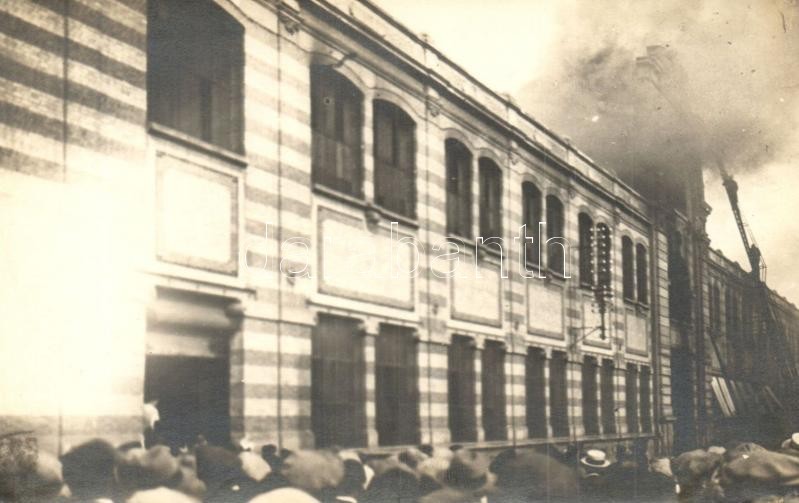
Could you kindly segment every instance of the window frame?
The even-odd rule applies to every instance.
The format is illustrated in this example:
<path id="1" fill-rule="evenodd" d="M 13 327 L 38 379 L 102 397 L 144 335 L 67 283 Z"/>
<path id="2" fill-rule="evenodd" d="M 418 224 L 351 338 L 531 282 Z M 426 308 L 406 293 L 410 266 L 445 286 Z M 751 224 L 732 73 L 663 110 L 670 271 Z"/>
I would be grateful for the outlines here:
<path id="1" fill-rule="evenodd" d="M 475 343 L 471 337 L 456 334 L 452 336 L 448 350 L 448 366 L 447 370 L 448 382 L 448 424 L 452 442 L 477 442 L 476 392 Z"/>
<path id="2" fill-rule="evenodd" d="M 547 427 L 546 385 L 547 387 L 546 372 L 547 357 L 543 349 L 529 346 L 525 358 L 525 385 L 526 389 L 525 400 L 526 423 L 528 431 L 528 438 L 547 438 L 548 434 Z"/>
<path id="3" fill-rule="evenodd" d="M 311 179 L 313 184 L 360 200 L 364 199 L 363 126 L 364 122 L 364 94 L 354 83 L 345 76 L 326 65 L 313 64 L 310 69 L 311 89 Z M 324 115 L 326 94 L 332 94 L 334 99 L 333 115 L 332 119 Z M 348 150 L 355 165 L 347 167 L 345 159 L 340 159 Z M 321 155 L 322 150 L 335 146 L 336 155 Z M 323 130 L 323 123 L 332 124 L 333 138 L 329 132 Z M 345 117 L 348 113 L 352 123 L 349 128 L 345 127 Z M 348 133 L 352 138 L 345 138 Z"/>
<path id="4" fill-rule="evenodd" d="M 366 410 L 366 377 L 365 346 L 359 320 L 320 312 L 317 325 L 312 329 L 311 354 L 311 426 L 318 448 L 334 445 L 346 447 L 365 447 L 367 443 Z M 351 388 L 337 388 L 331 390 L 330 386 L 341 385 L 343 382 Z M 346 394 L 343 405 L 339 401 Z M 335 376 L 329 376 L 331 367 Z M 348 351 L 345 344 L 350 344 Z"/>
<path id="5" fill-rule="evenodd" d="M 600 374 L 600 416 L 603 434 L 615 434 L 617 430 L 616 422 L 615 387 L 615 365 L 613 360 L 607 358 L 602 360 Z"/>
<path id="6" fill-rule="evenodd" d="M 506 382 L 505 369 L 506 351 L 503 343 L 491 340 L 485 340 L 481 357 L 481 407 L 484 436 L 485 441 L 498 441 L 507 440 L 507 419 L 505 386 Z"/>
<path id="7" fill-rule="evenodd" d="M 600 434 L 599 405 L 597 400 L 598 388 L 598 362 L 596 357 L 589 355 L 585 355 L 583 361 L 581 377 L 582 398 L 581 402 L 582 408 L 582 416 L 585 435 L 593 436 Z"/>
<path id="8" fill-rule="evenodd" d="M 502 213 L 502 170 L 492 159 L 485 157 L 479 157 L 478 162 L 479 192 L 479 235 L 486 240 L 490 238 L 503 238 Z"/>
<path id="9" fill-rule="evenodd" d="M 417 216 L 417 189 L 416 178 L 417 174 L 416 159 L 417 151 L 416 124 L 412 117 L 400 107 L 390 101 L 376 98 L 373 102 L 373 144 L 374 196 L 375 204 L 392 213 L 415 220 Z M 391 159 L 387 159 L 380 153 L 381 149 L 380 118 L 384 118 L 391 128 L 390 140 Z M 392 184 L 391 180 L 398 180 L 402 184 L 400 200 L 404 202 L 404 208 L 399 208 L 396 201 L 392 202 L 392 198 L 384 199 L 397 189 L 396 184 Z M 400 166 L 403 154 L 402 138 L 405 134 L 409 151 L 404 153 L 408 166 Z M 387 175 L 392 172 L 392 176 Z"/>
<path id="10" fill-rule="evenodd" d="M 418 342 L 412 328 L 381 322 L 375 342 L 375 389 L 376 427 L 378 435 L 378 446 L 404 445 L 417 445 L 420 441 L 419 393 Z"/>
<path id="11" fill-rule="evenodd" d="M 553 351 L 549 361 L 549 385 L 550 423 L 554 437 L 559 438 L 569 437 L 570 433 L 570 425 L 568 407 L 568 357 L 565 351 Z"/>
<path id="12" fill-rule="evenodd" d="M 463 238 L 469 241 L 474 241 L 472 207 L 473 203 L 472 186 L 473 157 L 471 151 L 462 143 L 458 139 L 448 138 L 445 142 L 446 198 L 446 230 L 448 235 Z"/>
<path id="13" fill-rule="evenodd" d="M 628 235 L 623 235 L 621 239 L 622 249 L 622 291 L 623 299 L 628 302 L 636 302 L 636 288 L 635 277 L 636 273 L 635 254 L 635 248 L 632 240 Z"/>
<path id="14" fill-rule="evenodd" d="M 627 430 L 628 433 L 640 433 L 639 415 L 638 388 L 639 373 L 638 366 L 633 363 L 628 363 L 625 372 L 625 406 Z"/>
<path id="15" fill-rule="evenodd" d="M 578 216 L 579 256 L 579 285 L 583 287 L 592 289 L 596 283 L 594 272 L 594 224 L 593 220 L 589 214 L 585 212 L 580 212 Z"/>
<path id="16" fill-rule="evenodd" d="M 643 305 L 647 305 L 649 302 L 649 275 L 648 264 L 649 266 L 648 252 L 647 248 L 639 242 L 635 247 L 636 279 L 636 297 L 638 302 Z"/>
<path id="17" fill-rule="evenodd" d="M 558 196 L 550 194 L 545 197 L 546 211 L 547 245 L 546 261 L 547 269 L 550 273 L 559 278 L 564 278 L 566 271 L 566 262 L 568 258 L 565 253 L 566 247 L 564 243 L 562 252 L 560 246 L 553 246 L 553 244 L 548 243 L 550 239 L 557 238 L 561 238 L 565 240 L 565 206 Z"/>
<path id="18" fill-rule="evenodd" d="M 189 15 L 179 7 L 172 13 L 172 19 L 162 18 L 159 13 L 168 11 L 167 2 L 151 0 L 147 8 L 147 70 L 146 75 L 147 107 L 146 114 L 148 123 L 158 128 L 160 132 L 179 138 L 186 136 L 190 144 L 208 144 L 210 150 L 220 149 L 223 156 L 229 151 L 235 157 L 244 153 L 244 26 L 215 2 L 207 1 L 193 5 Z M 202 38 L 185 40 L 198 31 L 204 31 Z M 196 101 L 191 103 L 183 101 L 189 98 L 192 90 L 196 92 Z M 180 117 L 187 113 L 197 115 L 197 121 Z M 189 128 L 195 125 L 200 128 L 195 131 Z M 183 50 L 197 51 L 188 55 Z"/>
<path id="19" fill-rule="evenodd" d="M 533 243 L 525 238 L 525 263 L 537 268 L 541 268 L 541 256 L 540 252 L 543 247 L 543 243 L 538 242 L 539 238 L 538 231 L 539 227 L 539 223 L 543 221 L 543 195 L 540 189 L 532 182 L 527 181 L 522 183 L 522 212 L 526 233 L 525 237 L 533 237 Z"/>

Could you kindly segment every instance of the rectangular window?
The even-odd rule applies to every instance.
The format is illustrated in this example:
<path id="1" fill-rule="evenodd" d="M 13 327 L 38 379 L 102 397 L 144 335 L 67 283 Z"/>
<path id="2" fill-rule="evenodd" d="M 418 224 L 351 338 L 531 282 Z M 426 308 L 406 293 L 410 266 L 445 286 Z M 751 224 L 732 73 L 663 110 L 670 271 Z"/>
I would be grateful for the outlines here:
<path id="1" fill-rule="evenodd" d="M 585 356 L 582 369 L 582 410 L 583 422 L 586 435 L 599 435 L 599 425 L 597 395 L 597 362 L 596 358 L 589 356 Z"/>
<path id="2" fill-rule="evenodd" d="M 381 323 L 379 335 L 376 339 L 375 357 L 376 387 L 376 415 L 379 445 L 402 445 L 417 444 L 420 440 L 417 345 L 412 329 Z"/>
<path id="3" fill-rule="evenodd" d="M 448 350 L 448 400 L 449 422 L 452 442 L 477 442 L 476 416 L 475 375 L 475 349 L 473 340 L 468 337 L 455 335 L 453 338 Z"/>
<path id="4" fill-rule="evenodd" d="M 615 412 L 615 399 L 614 394 L 615 368 L 612 360 L 606 359 L 602 361 L 600 393 L 602 424 L 603 434 L 616 433 Z"/>
<path id="5" fill-rule="evenodd" d="M 189 3 L 172 0 L 153 0 L 148 3 L 147 111 L 149 120 L 209 143 L 237 152 L 243 152 L 243 27 L 223 9 L 212 2 Z"/>
<path id="6" fill-rule="evenodd" d="M 636 365 L 632 364 L 628 364 L 625 376 L 625 402 L 627 430 L 631 433 L 639 433 L 638 403 L 638 369 Z"/>
<path id="7" fill-rule="evenodd" d="M 363 341 L 358 329 L 358 320 L 347 318 L 320 314 L 318 325 L 313 329 L 312 344 L 311 406 L 312 425 L 317 447 L 335 445 L 350 447 L 366 446 L 365 389 L 365 371 Z"/>
<path id="8" fill-rule="evenodd" d="M 580 213 L 578 217 L 579 237 L 579 278 L 581 286 L 592 287 L 594 284 L 593 261 L 593 235 L 594 231 L 592 218 L 584 213 Z"/>
<path id="9" fill-rule="evenodd" d="M 642 366 L 640 373 L 640 407 L 641 429 L 642 431 L 647 433 L 652 432 L 651 390 L 651 372 L 649 366 Z"/>
<path id="10" fill-rule="evenodd" d="M 567 357 L 566 353 L 558 351 L 553 351 L 550 361 L 550 385 L 549 389 L 550 393 L 550 420 L 554 437 L 567 437 L 569 434 L 568 403 L 567 378 Z"/>
<path id="11" fill-rule="evenodd" d="M 448 139 L 445 144 L 447 183 L 447 233 L 469 239 L 474 239 L 472 232 L 472 173 L 471 165 L 472 161 L 471 154 L 465 146 L 456 140 Z"/>
<path id="12" fill-rule="evenodd" d="M 362 152 L 363 96 L 353 84 L 341 75 L 327 67 L 314 65 L 311 69 L 311 115 L 312 137 L 312 176 L 313 182 L 358 198 L 363 197 L 362 176 Z"/>
<path id="13" fill-rule="evenodd" d="M 625 235 L 622 239 L 622 269 L 623 295 L 626 300 L 635 300 L 635 280 L 634 276 L 635 272 L 634 254 L 633 249 L 633 244 L 630 238 Z"/>
<path id="14" fill-rule="evenodd" d="M 502 233 L 501 218 L 502 214 L 501 205 L 501 172 L 494 162 L 482 157 L 479 161 L 480 209 L 480 236 L 485 239 L 494 238 L 502 238 Z"/>
<path id="15" fill-rule="evenodd" d="M 547 228 L 547 265 L 548 269 L 556 274 L 561 276 L 565 275 L 565 267 L 566 245 L 564 233 L 564 210 L 563 205 L 559 199 L 552 195 L 546 196 Z"/>
<path id="16" fill-rule="evenodd" d="M 636 269 L 637 291 L 637 300 L 642 303 L 648 303 L 648 280 L 647 249 L 642 245 L 640 244 L 636 246 Z"/>
<path id="17" fill-rule="evenodd" d="M 545 373 L 546 357 L 545 353 L 542 349 L 530 347 L 527 352 L 525 363 L 526 411 L 526 419 L 528 431 L 529 438 L 547 438 L 547 433 L 546 412 Z"/>
<path id="18" fill-rule="evenodd" d="M 486 341 L 482 356 L 482 369 L 481 373 L 482 393 L 482 417 L 486 441 L 507 440 L 507 425 L 505 395 L 505 371 L 504 367 L 505 357 L 505 350 L 501 343 L 494 341 Z"/>
<path id="19" fill-rule="evenodd" d="M 374 100 L 374 137 L 375 201 L 379 206 L 404 216 L 416 218 L 416 180 L 415 157 L 416 152 L 415 133 L 415 123 L 403 110 L 391 103 L 381 100 Z"/>
<path id="20" fill-rule="evenodd" d="M 540 249 L 543 248 L 543 243 L 538 243 L 538 231 L 540 222 L 542 222 L 542 198 L 541 193 L 536 186 L 529 182 L 525 182 L 522 187 L 523 197 L 523 223 L 525 226 L 525 237 L 533 237 L 532 243 L 529 239 L 525 239 L 525 258 L 528 264 L 540 265 Z"/>

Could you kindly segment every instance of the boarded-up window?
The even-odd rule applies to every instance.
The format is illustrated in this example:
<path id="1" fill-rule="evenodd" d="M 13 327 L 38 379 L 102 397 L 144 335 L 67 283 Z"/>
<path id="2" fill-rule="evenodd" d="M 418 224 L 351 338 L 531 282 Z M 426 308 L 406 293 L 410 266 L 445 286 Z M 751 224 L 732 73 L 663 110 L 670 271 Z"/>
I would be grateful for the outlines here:
<path id="1" fill-rule="evenodd" d="M 627 431 L 631 433 L 635 433 L 639 432 L 638 400 L 638 369 L 636 365 L 632 364 L 628 364 L 625 376 L 625 403 Z"/>
<path id="2" fill-rule="evenodd" d="M 597 244 L 597 282 L 599 289 L 603 292 L 612 293 L 612 263 L 611 240 L 611 235 L 610 230 L 606 224 L 601 223 L 596 226 Z"/>
<path id="3" fill-rule="evenodd" d="M 242 152 L 243 146 L 243 27 L 222 8 L 207 0 L 192 2 L 173 0 L 150 0 L 148 4 L 148 41 L 147 78 L 148 120 L 174 129 L 182 133 L 230 150 Z"/>
<path id="4" fill-rule="evenodd" d="M 311 406 L 312 425 L 317 447 L 335 445 L 353 447 L 366 445 L 365 408 L 365 370 L 363 344 L 363 339 L 359 332 L 357 320 L 348 318 L 320 314 L 318 324 L 313 331 L 312 345 Z"/>
<path id="5" fill-rule="evenodd" d="M 594 257 L 593 250 L 593 237 L 594 229 L 593 222 L 590 216 L 585 213 L 580 213 L 578 217 L 579 241 L 579 280 L 581 286 L 593 287 L 594 283 L 593 262 Z"/>
<path id="6" fill-rule="evenodd" d="M 633 244 L 630 238 L 626 236 L 622 236 L 622 272 L 623 294 L 625 299 L 630 300 L 635 300 L 635 280 L 634 276 L 635 272 L 635 268 Z"/>
<path id="7" fill-rule="evenodd" d="M 566 353 L 558 351 L 553 351 L 550 361 L 550 380 L 549 384 L 550 400 L 550 421 L 554 437 L 567 437 L 569 433 L 568 406 L 567 379 L 567 357 Z"/>
<path id="8" fill-rule="evenodd" d="M 502 185 L 502 175 L 500 170 L 494 162 L 486 158 L 480 158 L 479 163 L 480 208 L 480 236 L 487 240 L 490 238 L 502 238 L 502 227 L 501 223 L 502 211 L 501 205 Z"/>
<path id="9" fill-rule="evenodd" d="M 559 199 L 552 195 L 548 195 L 546 200 L 547 252 L 547 266 L 550 271 L 558 275 L 565 276 L 565 267 L 566 245 L 564 233 L 564 210 L 563 205 Z"/>
<path id="10" fill-rule="evenodd" d="M 412 329 L 381 323 L 379 335 L 376 340 L 376 412 L 378 439 L 380 445 L 398 445 L 417 444 L 420 440 L 417 345 Z"/>
<path id="11" fill-rule="evenodd" d="M 597 362 L 596 358 L 589 356 L 585 356 L 582 369 L 582 414 L 584 427 L 586 435 L 599 435 L 599 425 L 597 395 Z"/>
<path id="12" fill-rule="evenodd" d="M 546 356 L 544 350 L 537 348 L 528 348 L 525 364 L 526 408 L 526 419 L 529 438 L 547 438 L 546 410 L 545 375 Z"/>
<path id="13" fill-rule="evenodd" d="M 482 356 L 481 382 L 482 386 L 482 417 L 485 434 L 485 440 L 505 440 L 507 436 L 507 425 L 505 395 L 505 372 L 504 368 L 505 352 L 503 345 L 495 341 L 486 341 Z"/>
<path id="14" fill-rule="evenodd" d="M 641 430 L 644 432 L 652 432 L 652 421 L 651 398 L 651 369 L 647 366 L 642 366 L 640 373 L 640 414 Z"/>
<path id="15" fill-rule="evenodd" d="M 637 300 L 642 303 L 648 303 L 648 269 L 647 250 L 643 245 L 639 244 L 636 247 L 636 266 Z"/>
<path id="16" fill-rule="evenodd" d="M 408 114 L 394 104 L 381 100 L 374 100 L 374 120 L 375 202 L 382 207 L 407 217 L 416 218 L 416 177 L 415 156 L 416 152 L 415 133 L 415 123 Z"/>
<path id="17" fill-rule="evenodd" d="M 452 442 L 472 442 L 477 440 L 476 418 L 475 411 L 476 404 L 475 393 L 475 350 L 474 343 L 471 338 L 455 335 L 449 347 L 448 358 L 448 400 L 449 422 Z"/>
<path id="18" fill-rule="evenodd" d="M 604 359 L 602 363 L 600 390 L 601 411 L 602 421 L 602 429 L 605 434 L 616 432 L 615 415 L 614 378 L 615 368 L 612 360 Z"/>
<path id="19" fill-rule="evenodd" d="M 471 172 L 472 156 L 468 149 L 455 139 L 447 139 L 445 143 L 446 169 L 447 179 L 446 183 L 447 191 L 447 230 L 449 234 L 460 236 L 469 239 L 473 239 L 472 230 L 472 201 Z"/>
<path id="20" fill-rule="evenodd" d="M 313 182 L 356 197 L 363 197 L 362 178 L 362 149 L 363 97 L 359 90 L 346 78 L 326 66 L 314 65 L 311 68 L 311 115 L 312 137 L 312 176 Z"/>
<path id="21" fill-rule="evenodd" d="M 525 182 L 522 186 L 523 200 L 523 223 L 525 226 L 525 237 L 533 237 L 533 243 L 528 239 L 525 240 L 525 258 L 528 264 L 540 265 L 540 250 L 544 244 L 538 242 L 538 233 L 539 223 L 542 222 L 542 196 L 540 190 L 533 184 L 529 182 Z"/>

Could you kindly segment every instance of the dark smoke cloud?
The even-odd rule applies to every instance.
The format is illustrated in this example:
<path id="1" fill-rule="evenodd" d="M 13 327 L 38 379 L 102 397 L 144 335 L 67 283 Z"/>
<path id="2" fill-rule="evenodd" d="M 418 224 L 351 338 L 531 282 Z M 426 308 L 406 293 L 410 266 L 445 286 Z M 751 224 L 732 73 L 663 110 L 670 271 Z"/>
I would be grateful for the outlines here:
<path id="1" fill-rule="evenodd" d="M 796 133 L 799 122 L 799 11 L 796 0 L 720 0 L 690 1 L 672 0 L 665 2 L 628 1 L 616 2 L 574 2 L 561 18 L 561 50 L 551 55 L 546 73 L 523 88 L 519 95 L 522 106 L 557 132 L 571 138 L 578 147 L 601 164 L 615 170 L 632 181 L 655 174 L 677 173 L 698 168 L 713 169 L 719 161 L 731 171 L 753 170 L 775 158 L 797 152 Z M 635 62 L 644 55 L 647 60 Z"/>

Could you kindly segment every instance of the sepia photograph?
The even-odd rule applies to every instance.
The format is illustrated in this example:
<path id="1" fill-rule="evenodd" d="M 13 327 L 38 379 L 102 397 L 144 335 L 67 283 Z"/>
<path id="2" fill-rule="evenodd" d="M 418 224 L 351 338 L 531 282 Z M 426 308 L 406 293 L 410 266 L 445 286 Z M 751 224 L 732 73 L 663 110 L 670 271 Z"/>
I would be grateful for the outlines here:
<path id="1" fill-rule="evenodd" d="M 0 503 L 650 503 L 799 503 L 799 269 L 799 73 L 799 0 L 0 0 Z"/>

